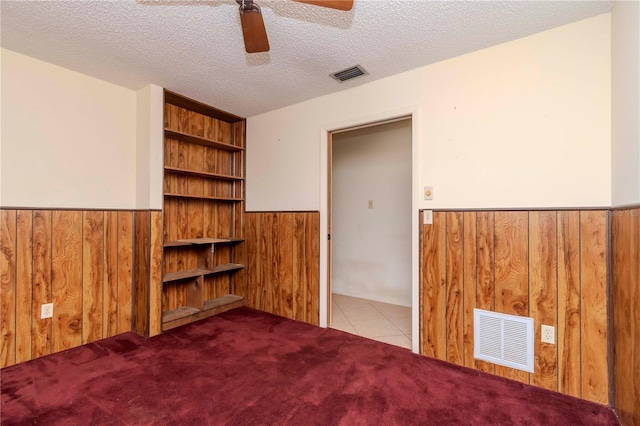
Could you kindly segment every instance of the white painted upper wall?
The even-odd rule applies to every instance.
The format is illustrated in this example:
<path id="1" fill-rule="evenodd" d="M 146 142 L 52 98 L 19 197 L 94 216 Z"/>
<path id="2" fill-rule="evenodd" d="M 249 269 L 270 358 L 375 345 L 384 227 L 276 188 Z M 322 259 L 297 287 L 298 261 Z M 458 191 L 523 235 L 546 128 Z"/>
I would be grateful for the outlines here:
<path id="1" fill-rule="evenodd" d="M 411 255 L 412 227 L 411 180 L 412 176 L 412 132 L 411 121 L 406 120 L 358 130 L 335 134 L 333 138 L 332 150 L 331 273 L 331 291 L 335 293 L 411 307 L 412 293 Z"/>
<path id="2" fill-rule="evenodd" d="M 7 50 L 2 48 L 2 109 L 1 158 L 0 162 L 1 194 L 0 205 L 4 207 L 129 209 L 136 208 L 136 92 L 128 89 Z"/>
<path id="3" fill-rule="evenodd" d="M 150 85 L 137 91 L 137 136 L 136 159 L 136 208 L 161 210 L 163 206 L 163 160 L 164 138 L 164 95 L 163 88 L 155 85 Z"/>
<path id="4" fill-rule="evenodd" d="M 2 205 L 2 198 L 3 200 L 2 193 L 2 153 L 3 149 L 2 148 L 2 101 L 1 103 L 2 95 L 2 65 L 3 59 L 2 50 L 0 50 L 0 208 Z"/>
<path id="5" fill-rule="evenodd" d="M 617 1 L 614 5 L 611 16 L 612 22 L 612 59 L 611 63 L 612 69 L 612 205 L 616 206 L 640 203 L 640 1 Z"/>
<path id="6" fill-rule="evenodd" d="M 394 115 L 391 111 L 418 106 L 419 186 L 434 185 L 434 201 L 425 201 L 417 194 L 420 208 L 500 208 L 609 206 L 611 202 L 611 123 L 610 14 L 605 14 L 514 41 L 250 118 L 247 122 L 247 211 L 287 210 L 318 210 L 320 206 L 320 144 L 323 128 L 330 130 L 340 128 L 340 122 L 369 121 L 371 116 Z"/>

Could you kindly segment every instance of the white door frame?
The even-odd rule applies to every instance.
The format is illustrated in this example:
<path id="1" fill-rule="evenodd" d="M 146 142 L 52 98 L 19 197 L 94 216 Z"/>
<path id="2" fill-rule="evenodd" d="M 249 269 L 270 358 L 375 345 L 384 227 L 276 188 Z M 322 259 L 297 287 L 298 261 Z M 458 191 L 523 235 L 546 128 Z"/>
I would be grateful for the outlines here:
<path id="1" fill-rule="evenodd" d="M 319 320 L 320 327 L 328 327 L 327 318 L 330 301 L 327 296 L 328 282 L 327 272 L 328 264 L 327 254 L 328 216 L 329 212 L 328 205 L 328 140 L 331 132 L 359 127 L 363 127 L 403 117 L 410 117 L 412 125 L 412 207 L 412 243 L 411 270 L 412 284 L 412 351 L 418 354 L 419 350 L 419 246 L 419 170 L 418 166 L 420 156 L 418 138 L 419 110 L 417 105 L 377 114 L 350 119 L 340 122 L 323 125 L 320 130 L 320 227 L 319 231 L 320 239 L 320 245 Z"/>

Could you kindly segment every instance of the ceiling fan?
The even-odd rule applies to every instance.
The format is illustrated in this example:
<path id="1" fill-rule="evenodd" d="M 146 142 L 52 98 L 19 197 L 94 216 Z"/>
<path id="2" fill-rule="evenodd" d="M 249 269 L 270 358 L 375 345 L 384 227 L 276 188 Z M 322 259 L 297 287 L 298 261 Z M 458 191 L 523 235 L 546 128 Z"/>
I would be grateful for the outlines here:
<path id="1" fill-rule="evenodd" d="M 235 0 L 240 6 L 239 11 L 246 53 L 268 52 L 270 49 L 265 27 L 260 8 L 253 0 Z M 335 9 L 347 11 L 353 7 L 354 0 L 293 0 L 298 2 Z"/>

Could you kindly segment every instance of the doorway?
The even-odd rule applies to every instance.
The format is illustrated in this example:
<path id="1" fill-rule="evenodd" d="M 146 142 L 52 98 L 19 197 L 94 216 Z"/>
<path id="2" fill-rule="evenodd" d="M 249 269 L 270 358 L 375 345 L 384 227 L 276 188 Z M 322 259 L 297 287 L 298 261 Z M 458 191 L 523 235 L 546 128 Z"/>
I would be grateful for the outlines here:
<path id="1" fill-rule="evenodd" d="M 417 145 L 416 109 L 408 108 L 402 112 L 397 111 L 325 127 L 322 131 L 321 188 L 320 233 L 328 238 L 320 238 L 320 326 L 331 325 L 331 290 L 337 290 L 341 303 L 367 303 L 378 310 L 380 320 L 386 314 L 395 315 L 403 308 L 402 326 L 392 334 L 401 336 L 389 340 L 408 339 L 398 346 L 410 347 L 414 352 L 418 352 L 418 252 Z M 383 147 L 375 140 L 395 133 L 406 134 L 404 154 L 394 155 L 389 146 Z M 335 202 L 339 203 L 334 213 L 347 212 L 333 227 L 331 216 Z M 385 230 L 376 229 L 376 220 L 381 223 L 401 224 L 402 231 L 392 226 Z M 337 178 L 347 182 L 346 188 L 332 189 L 331 180 Z M 332 170 L 332 151 L 338 150 L 338 171 Z M 394 169 L 403 171 L 400 183 L 389 174 L 395 175 Z M 361 140 L 371 136 L 375 138 L 368 143 Z M 337 251 L 333 260 L 332 255 L 334 242 Z M 398 212 L 397 206 L 403 206 L 404 212 Z M 346 300 L 355 296 L 362 300 Z M 348 166 L 342 171 L 341 162 Z M 403 151 L 399 145 L 397 154 Z"/>
<path id="2" fill-rule="evenodd" d="M 411 349 L 411 118 L 407 118 L 348 131 L 333 132 L 330 152 L 331 160 L 329 169 L 330 181 L 330 267 L 331 305 L 329 326 L 350 333 Z"/>

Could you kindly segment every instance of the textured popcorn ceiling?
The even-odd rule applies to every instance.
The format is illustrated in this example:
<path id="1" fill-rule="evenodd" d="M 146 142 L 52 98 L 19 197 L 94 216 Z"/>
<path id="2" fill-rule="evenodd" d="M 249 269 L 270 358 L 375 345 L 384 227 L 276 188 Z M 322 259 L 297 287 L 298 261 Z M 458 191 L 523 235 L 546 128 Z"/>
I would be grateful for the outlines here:
<path id="1" fill-rule="evenodd" d="M 1 1 L 1 41 L 2 47 L 136 90 L 152 83 L 197 99 L 238 115 L 247 117 L 347 88 L 610 11 L 612 1 L 506 1 L 356 0 L 353 10 L 345 12 L 297 3 L 289 0 L 257 0 L 262 9 L 271 47 L 270 53 L 245 54 L 236 2 L 231 0 L 191 1 L 154 0 L 80 1 Z M 345 83 L 337 83 L 328 74 L 360 63 L 370 74 Z"/>

